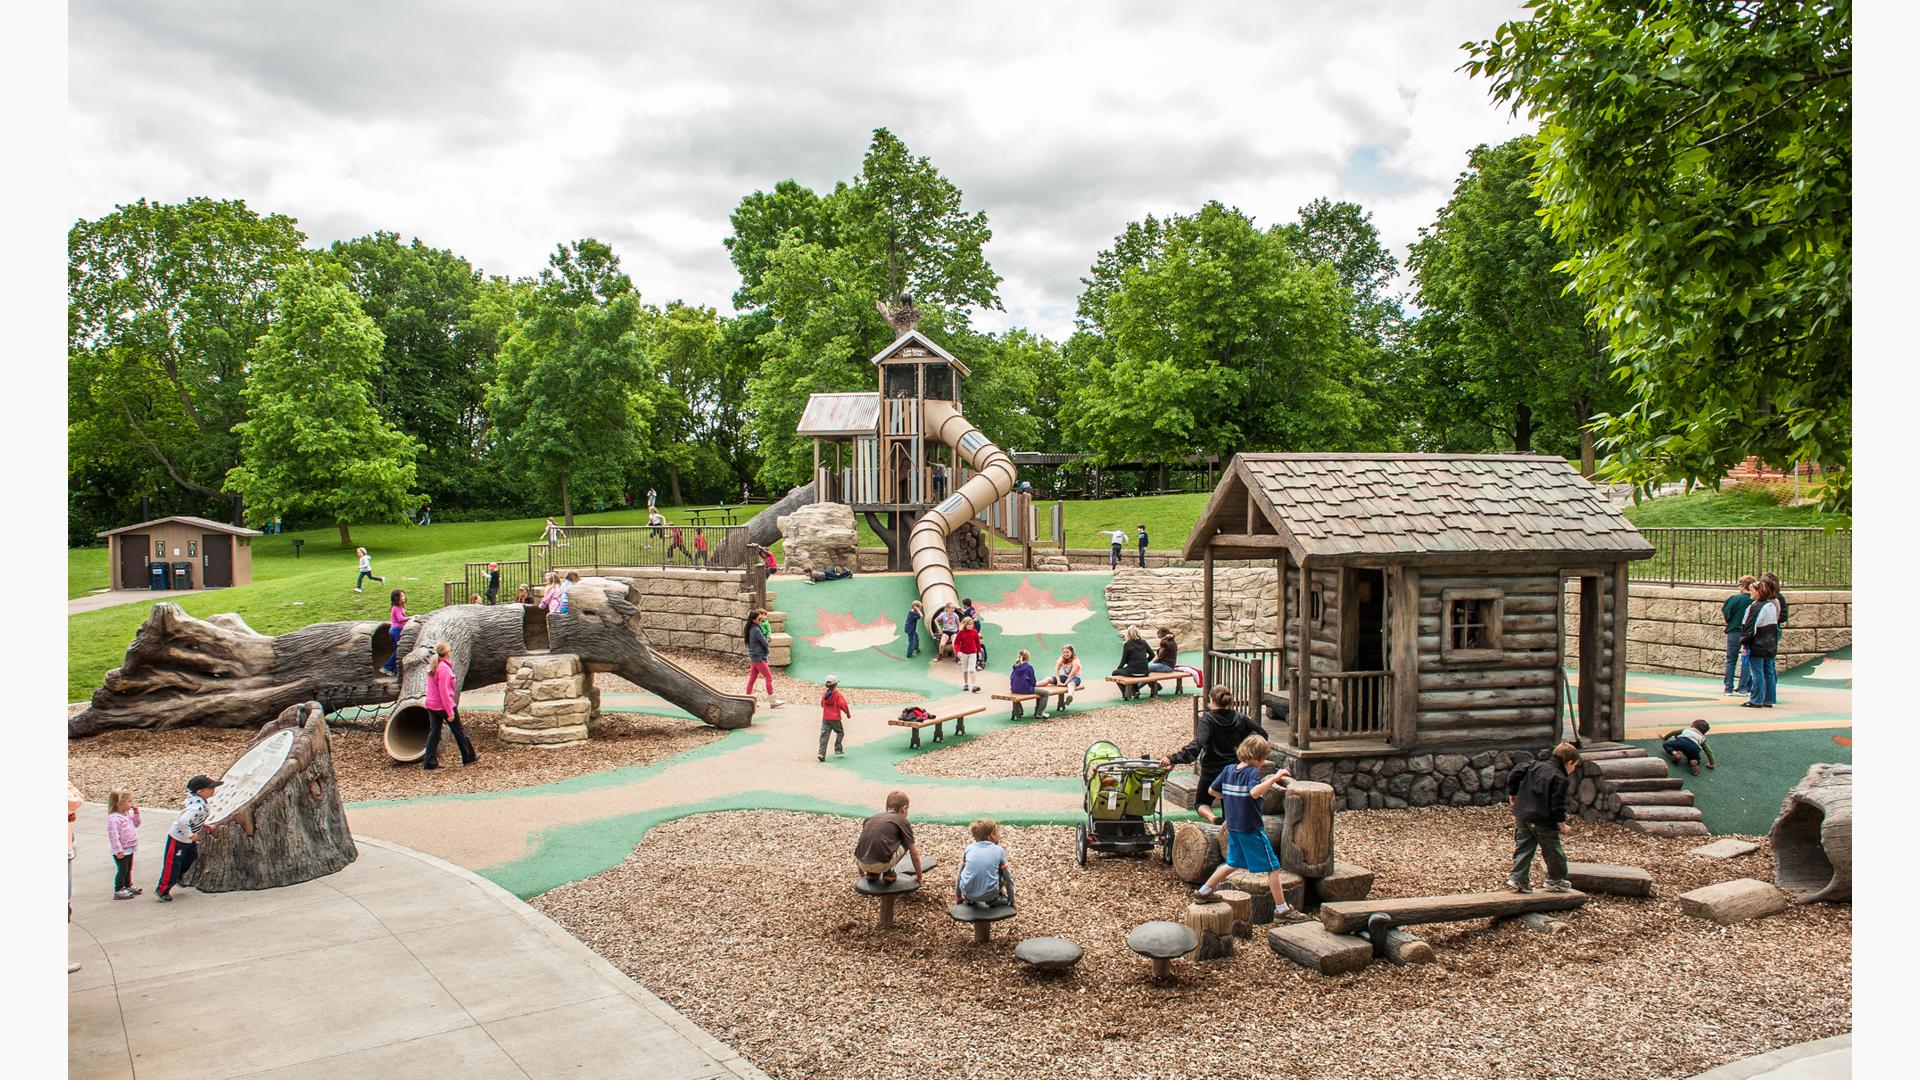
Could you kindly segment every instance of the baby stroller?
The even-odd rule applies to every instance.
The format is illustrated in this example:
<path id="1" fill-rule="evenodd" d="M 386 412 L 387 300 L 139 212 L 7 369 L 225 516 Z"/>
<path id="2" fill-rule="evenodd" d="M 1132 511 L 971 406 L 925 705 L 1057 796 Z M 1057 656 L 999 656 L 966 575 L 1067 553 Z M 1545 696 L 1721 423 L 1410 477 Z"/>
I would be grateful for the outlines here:
<path id="1" fill-rule="evenodd" d="M 1152 759 L 1126 758 L 1114 742 L 1102 740 L 1091 745 L 1083 756 L 1084 806 L 1086 818 L 1077 828 L 1076 858 L 1079 865 L 1085 867 L 1089 850 L 1120 854 L 1144 854 L 1159 846 L 1164 861 L 1172 863 L 1172 825 L 1165 820 L 1162 811 L 1162 787 L 1169 770 Z"/>

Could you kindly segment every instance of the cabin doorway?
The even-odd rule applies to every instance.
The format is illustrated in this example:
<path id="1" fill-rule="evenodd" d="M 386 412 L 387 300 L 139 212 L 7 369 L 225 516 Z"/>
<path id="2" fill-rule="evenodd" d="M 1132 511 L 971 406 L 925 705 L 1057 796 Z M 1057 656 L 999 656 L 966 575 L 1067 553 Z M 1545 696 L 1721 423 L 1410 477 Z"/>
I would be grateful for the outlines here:
<path id="1" fill-rule="evenodd" d="M 1384 671 L 1386 666 L 1384 635 L 1385 613 L 1385 577 L 1383 569 L 1348 569 L 1343 590 L 1352 602 L 1351 619 L 1352 632 L 1343 651 L 1343 669 L 1347 671 Z"/>
<path id="2" fill-rule="evenodd" d="M 1601 577 L 1598 572 L 1567 571 L 1562 574 L 1563 609 L 1561 613 L 1556 708 L 1556 729 L 1565 739 L 1605 738 L 1603 719 L 1597 715 L 1598 689 L 1607 675 L 1602 639 Z M 1570 646 L 1578 653 L 1577 670 L 1571 684 L 1567 676 L 1567 654 Z M 1573 609 L 1570 617 L 1564 606 L 1570 600 Z M 1570 642 L 1568 638 L 1570 632 L 1578 635 Z"/>

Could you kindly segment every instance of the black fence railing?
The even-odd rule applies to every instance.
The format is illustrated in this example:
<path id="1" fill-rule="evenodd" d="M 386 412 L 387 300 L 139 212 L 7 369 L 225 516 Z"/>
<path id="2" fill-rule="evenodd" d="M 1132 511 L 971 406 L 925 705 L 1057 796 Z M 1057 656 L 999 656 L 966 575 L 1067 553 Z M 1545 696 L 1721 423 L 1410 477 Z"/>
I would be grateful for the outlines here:
<path id="1" fill-rule="evenodd" d="M 528 588 L 531 600 L 538 601 L 548 571 L 586 571 L 671 566 L 739 570 L 741 562 L 726 563 L 721 553 L 727 537 L 745 526 L 667 524 L 659 526 L 556 526 L 551 539 L 528 545 L 526 559 L 497 562 L 501 580 L 494 602 L 511 603 L 517 599 L 522 585 Z M 467 602 L 476 595 L 486 599 L 492 564 L 483 561 L 463 563 L 460 579 L 443 581 L 443 601 L 448 605 Z"/>
<path id="2" fill-rule="evenodd" d="M 1657 549 L 1653 558 L 1629 564 L 1630 581 L 1672 585 L 1731 586 L 1743 576 L 1772 571 L 1784 586 L 1802 589 L 1849 589 L 1851 585 L 1851 529 L 1757 527 L 1753 528 L 1644 528 L 1639 531 Z"/>

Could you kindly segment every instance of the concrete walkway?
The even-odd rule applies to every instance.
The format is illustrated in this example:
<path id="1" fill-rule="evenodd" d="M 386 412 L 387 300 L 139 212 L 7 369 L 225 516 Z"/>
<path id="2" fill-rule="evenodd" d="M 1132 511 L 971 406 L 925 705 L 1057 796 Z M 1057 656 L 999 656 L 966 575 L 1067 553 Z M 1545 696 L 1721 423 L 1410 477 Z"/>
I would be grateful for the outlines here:
<path id="1" fill-rule="evenodd" d="M 69 615 L 140 602 L 159 602 L 173 600 L 177 597 L 197 596 L 204 590 L 156 591 L 142 589 L 136 590 L 116 589 L 92 593 L 69 599 Z"/>
<path id="2" fill-rule="evenodd" d="M 1786 1047 L 1730 1063 L 1696 1076 L 1690 1080 L 1848 1080 L 1851 1076 L 1851 1034 Z"/>
<path id="3" fill-rule="evenodd" d="M 83 967 L 69 978 L 69 1077 L 74 1078 L 216 1078 L 459 1077 L 468 1080 L 567 1076 L 677 1078 L 764 1077 L 759 1071 L 506 891 L 455 866 L 381 840 L 359 839 L 359 860 L 335 875 L 287 888 L 217 895 L 179 888 L 172 904 L 156 903 L 152 894 L 170 814 L 155 808 L 142 829 L 135 883 L 147 893 L 129 901 L 110 900 L 112 865 L 104 846 L 104 807 L 89 803 L 80 813 L 69 955 Z"/>

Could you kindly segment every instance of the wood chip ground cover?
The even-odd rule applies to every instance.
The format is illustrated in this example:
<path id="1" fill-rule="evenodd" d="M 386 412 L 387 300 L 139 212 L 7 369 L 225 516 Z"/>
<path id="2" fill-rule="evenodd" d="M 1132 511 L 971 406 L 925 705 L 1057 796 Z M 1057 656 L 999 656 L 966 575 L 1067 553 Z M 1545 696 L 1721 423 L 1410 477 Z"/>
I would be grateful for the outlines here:
<path id="1" fill-rule="evenodd" d="M 533 905 L 773 1076 L 1008 1076 L 1060 1071 L 1121 1076 L 1370 1077 L 1408 1073 L 1434 1077 L 1684 1077 L 1741 1057 L 1850 1030 L 1850 907 L 1817 905 L 1725 929 L 1681 916 L 1675 897 L 1697 886 L 1742 876 L 1771 877 L 1769 852 L 1727 862 L 1686 855 L 1697 840 L 1652 838 L 1608 825 L 1581 826 L 1568 842 L 1573 858 L 1646 866 L 1659 892 L 1652 900 L 1600 897 L 1565 918 L 1572 929 L 1553 936 L 1487 920 L 1416 929 L 1438 952 L 1437 964 L 1401 969 L 1378 963 L 1355 975 L 1322 978 L 1272 954 L 1259 935 L 1222 961 L 1175 963 L 1176 984 L 1151 985 L 1146 962 L 1123 947 L 1127 929 L 1183 911 L 1185 889 L 1159 861 L 1099 858 L 1083 870 L 1072 863 L 1073 829 L 1030 826 L 1005 830 L 1021 908 L 981 947 L 945 915 L 953 867 L 967 837 L 957 826 L 920 825 L 920 844 L 943 863 L 926 888 L 899 903 L 896 931 L 875 930 L 876 903 L 853 893 L 850 859 L 858 821 L 794 813 L 740 812 L 687 818 L 655 828 L 620 867 L 537 897 Z M 1335 826 L 1339 857 L 1377 870 L 1376 896 L 1409 896 L 1497 888 L 1510 850 L 1511 817 L 1496 807 L 1341 813 Z M 1082 964 L 1062 980 L 1026 975 L 1011 953 L 1021 937 L 1063 935 L 1086 948 Z"/>
<path id="2" fill-rule="evenodd" d="M 899 769 L 911 775 L 951 777 L 1037 778 L 1080 777 L 1087 746 L 1103 738 L 1114 742 L 1128 755 L 1157 757 L 1184 746 L 1193 736 L 1193 698 L 1167 695 L 1158 700 L 1121 704 L 1116 703 L 1089 710 L 1090 698 L 1106 703 L 1117 695 L 1105 685 L 1077 697 L 1068 714 L 1039 721 L 1028 719 L 908 760 Z M 1005 702 L 986 702 L 994 707 L 988 714 L 1004 718 Z"/>

